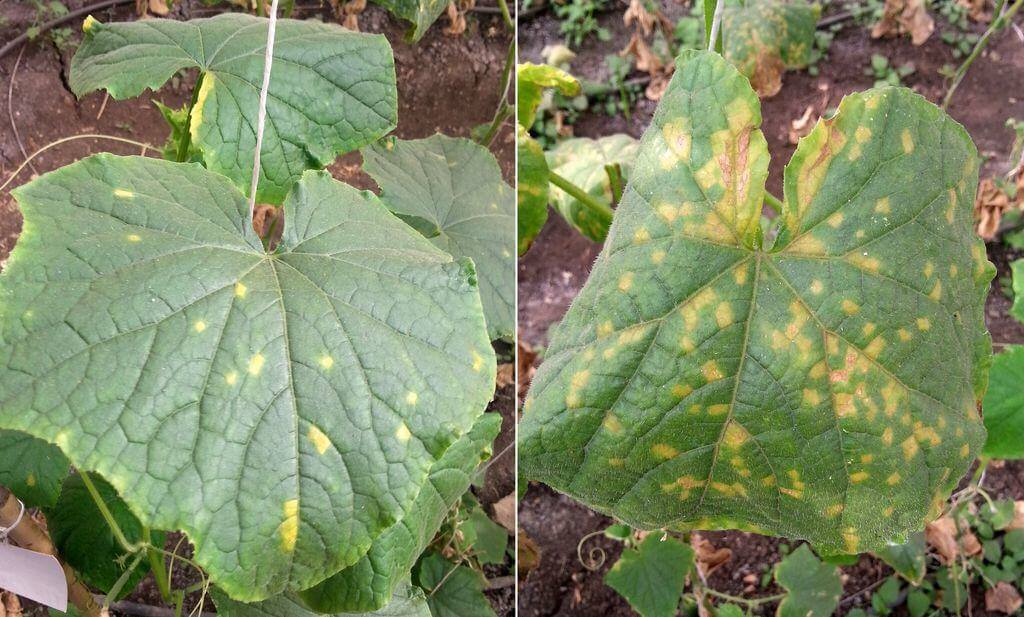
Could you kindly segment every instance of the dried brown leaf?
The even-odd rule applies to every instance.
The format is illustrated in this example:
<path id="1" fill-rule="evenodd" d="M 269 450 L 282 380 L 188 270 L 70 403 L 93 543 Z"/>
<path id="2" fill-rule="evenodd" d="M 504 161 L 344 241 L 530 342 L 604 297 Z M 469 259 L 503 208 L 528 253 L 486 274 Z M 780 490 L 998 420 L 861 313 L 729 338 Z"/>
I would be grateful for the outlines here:
<path id="1" fill-rule="evenodd" d="M 957 0 L 957 4 L 967 9 L 969 17 L 976 22 L 989 23 L 992 18 L 992 14 L 989 10 L 989 4 L 988 0 Z"/>
<path id="2" fill-rule="evenodd" d="M 162 17 L 169 14 L 169 8 L 166 0 L 148 0 L 148 13 Z"/>
<path id="3" fill-rule="evenodd" d="M 926 540 L 938 553 L 941 561 L 946 564 L 952 563 L 960 553 L 956 538 L 957 534 L 956 524 L 950 516 L 944 516 L 928 524 L 925 531 Z"/>
<path id="4" fill-rule="evenodd" d="M 529 344 L 520 336 L 517 341 L 518 394 L 519 400 L 522 401 L 527 393 L 530 383 L 536 370 L 535 362 L 537 357 L 536 353 Z"/>
<path id="5" fill-rule="evenodd" d="M 504 363 L 498 365 L 497 372 L 496 383 L 498 388 L 503 388 L 514 383 L 515 375 L 513 363 Z"/>
<path id="6" fill-rule="evenodd" d="M 716 570 L 730 560 L 732 556 L 732 551 L 727 547 L 717 548 L 700 534 L 694 533 L 691 539 L 691 544 L 695 552 L 696 564 L 703 578 L 710 576 Z"/>
<path id="7" fill-rule="evenodd" d="M 985 178 L 979 184 L 975 205 L 975 218 L 977 222 L 977 233 L 983 240 L 990 240 L 994 239 L 998 231 L 1002 216 L 1006 210 L 1012 207 L 1020 207 L 1019 203 L 1015 204 L 1010 201 L 1009 197 L 996 183 L 993 178 Z"/>
<path id="8" fill-rule="evenodd" d="M 637 29 L 642 31 L 645 36 L 649 36 L 653 31 L 656 20 L 655 15 L 649 12 L 646 8 L 643 0 L 630 0 L 629 6 L 623 15 L 623 19 L 624 25 L 628 27 L 636 21 Z"/>
<path id="9" fill-rule="evenodd" d="M 518 548 L 517 563 L 517 571 L 521 580 L 525 578 L 529 572 L 539 566 L 541 559 L 541 551 L 537 544 L 523 531 L 519 530 L 517 534 L 517 544 Z"/>
<path id="10" fill-rule="evenodd" d="M 1007 614 L 1016 614 L 1024 602 L 1016 588 L 1009 584 L 1001 581 L 994 587 L 987 590 L 985 594 L 985 600 L 986 610 L 990 611 L 1001 612 Z"/>
<path id="11" fill-rule="evenodd" d="M 814 118 L 815 107 L 809 104 L 801 117 L 792 121 L 788 135 L 789 142 L 795 146 L 801 138 L 809 134 L 815 125 Z"/>
<path id="12" fill-rule="evenodd" d="M 914 45 L 921 45 L 928 39 L 934 30 L 934 21 L 927 11 L 924 0 L 885 0 L 882 19 L 874 27 L 871 34 L 873 38 L 887 37 L 894 37 L 909 33 Z"/>
<path id="13" fill-rule="evenodd" d="M 513 492 L 502 498 L 493 504 L 493 520 L 503 526 L 511 533 L 516 533 L 516 527 L 515 522 L 516 504 L 515 493 Z"/>
<path id="14" fill-rule="evenodd" d="M 0 617 L 22 617 L 23 613 L 22 607 L 18 596 L 13 593 L 6 591 L 0 591 Z"/>

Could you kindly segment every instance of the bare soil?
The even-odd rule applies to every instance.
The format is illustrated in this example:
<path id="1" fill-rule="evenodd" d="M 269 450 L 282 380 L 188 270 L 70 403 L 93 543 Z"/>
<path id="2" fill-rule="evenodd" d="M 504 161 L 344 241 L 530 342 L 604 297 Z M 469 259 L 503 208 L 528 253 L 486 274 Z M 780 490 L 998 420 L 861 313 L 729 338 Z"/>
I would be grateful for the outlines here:
<path id="1" fill-rule="evenodd" d="M 174 79 L 159 91 L 124 101 L 105 100 L 104 93 L 92 93 L 77 101 L 67 85 L 67 68 L 80 40 L 81 19 L 67 24 L 74 34 L 66 45 L 58 48 L 47 35 L 23 47 L 19 62 L 19 49 L 0 59 L 0 177 L 4 182 L 25 157 L 41 147 L 66 136 L 95 133 L 124 137 L 161 147 L 169 132 L 151 98 L 176 108 L 188 101 L 195 78 L 194 72 Z M 423 138 L 438 132 L 467 138 L 474 126 L 490 122 L 498 103 L 501 73 L 511 36 L 491 1 L 478 2 L 483 10 L 467 15 L 467 30 L 461 35 L 446 34 L 447 18 L 442 17 L 416 45 L 402 39 L 407 25 L 373 4 L 360 15 L 360 30 L 385 34 L 394 49 L 399 96 L 399 124 L 393 134 L 404 139 Z M 36 176 L 100 151 L 137 155 L 140 149 L 104 139 L 69 141 L 38 156 L 7 188 L 13 188 Z M 485 508 L 514 490 L 514 457 L 509 449 L 489 467 L 485 483 L 476 489 Z M 15 0 L 0 0 L 0 41 L 7 42 L 24 31 L 36 17 L 32 3 Z M 6 190 L 0 194 L 0 264 L 6 259 L 21 232 L 21 215 L 13 199 Z M 514 398 L 511 385 L 498 391 L 488 410 L 500 412 L 505 420 L 493 450 L 497 456 L 513 440 Z M 351 152 L 328 167 L 335 177 L 361 188 L 376 190 L 374 182 L 362 171 L 360 154 Z M 508 121 L 491 145 L 507 182 L 514 178 L 514 134 Z M 209 16 L 224 9 L 208 7 L 198 0 L 176 0 L 170 18 L 183 19 Z M 505 587 L 486 592 L 499 616 L 511 615 L 514 609 L 513 587 Z M 151 577 L 147 577 L 127 600 L 153 606 L 164 606 Z M 299 4 L 293 17 L 333 19 L 329 4 Z M 135 19 L 132 5 L 93 15 L 103 22 Z M 181 589 L 198 581 L 197 575 L 184 567 L 176 570 L 174 586 Z M 512 572 L 512 561 L 500 567 L 488 567 L 488 578 L 506 576 Z M 70 11 L 89 4 L 93 0 L 64 0 Z M 27 616 L 46 615 L 46 610 L 28 605 Z M 171 534 L 167 550 L 173 549 L 181 535 Z M 498 342 L 499 353 L 510 356 L 509 346 Z M 199 594 L 192 594 L 187 610 L 199 600 Z M 191 555 L 190 547 L 185 543 L 180 554 Z M 21 146 L 7 114 L 11 113 Z M 207 600 L 204 611 L 216 610 Z M 13 81 L 12 96 L 6 96 Z"/>
<path id="2" fill-rule="evenodd" d="M 622 598 L 602 582 L 604 574 L 616 560 L 622 545 L 598 534 L 583 545 L 584 560 L 595 547 L 606 552 L 603 565 L 595 571 L 587 570 L 576 553 L 581 539 L 613 522 L 543 485 L 532 483 L 520 504 L 520 528 L 540 547 L 540 564 L 520 583 L 519 608 L 521 617 L 602 615 L 613 616 L 634 614 Z M 863 74 L 874 52 L 888 57 L 892 66 L 912 62 L 917 70 L 903 82 L 936 103 L 945 95 L 945 81 L 938 71 L 944 64 L 958 64 L 938 34 L 948 27 L 936 16 L 936 31 L 924 45 L 915 48 L 908 39 L 872 40 L 867 30 L 850 22 L 837 34 L 816 78 L 805 71 L 785 73 L 781 93 L 762 102 L 763 128 L 772 158 L 768 188 L 774 195 L 782 194 L 782 171 L 796 147 L 787 139 L 791 123 L 813 105 L 815 117 L 837 106 L 843 95 L 872 87 L 874 79 Z M 547 345 L 549 328 L 560 320 L 583 285 L 601 247 L 573 231 L 554 211 L 529 251 L 519 260 L 519 329 L 522 342 L 541 349 Z M 950 106 L 949 113 L 966 127 L 986 160 L 982 175 L 1003 169 L 1013 137 L 1004 124 L 1008 117 L 1024 118 L 1024 43 L 1010 30 L 995 38 L 984 55 L 973 65 Z M 732 559 L 709 578 L 710 586 L 721 591 L 750 598 L 779 592 L 772 584 L 763 589 L 742 580 L 750 574 L 760 575 L 780 559 L 779 545 L 793 542 L 749 533 L 726 531 L 701 534 L 716 546 L 732 549 Z M 986 317 L 997 351 L 1007 343 L 1024 343 L 1024 327 L 1008 315 L 1010 302 L 1000 291 L 998 278 L 1009 274 L 1008 263 L 1022 255 L 998 243 L 989 243 L 987 252 L 999 271 L 986 305 Z M 604 43 L 591 36 L 577 51 L 570 70 L 575 76 L 598 82 L 608 79 L 603 57 L 624 48 L 631 34 L 622 23 L 623 1 L 598 19 L 613 35 Z M 623 131 L 638 138 L 651 120 L 656 103 L 642 98 L 629 119 L 587 110 L 573 126 L 575 136 L 598 137 Z M 857 564 L 843 568 L 844 593 L 839 615 L 857 607 L 866 608 L 871 590 L 892 572 L 887 566 L 868 556 L 862 556 Z M 557 20 L 547 11 L 519 23 L 520 61 L 542 62 L 543 47 L 560 43 Z M 987 471 L 985 488 L 1007 498 L 1024 499 L 1024 464 L 1017 462 Z M 672 20 L 688 12 L 677 3 L 661 2 L 662 9 Z M 984 615 L 982 597 L 975 593 L 973 615 Z M 765 614 L 774 614 L 774 606 L 764 605 Z"/>

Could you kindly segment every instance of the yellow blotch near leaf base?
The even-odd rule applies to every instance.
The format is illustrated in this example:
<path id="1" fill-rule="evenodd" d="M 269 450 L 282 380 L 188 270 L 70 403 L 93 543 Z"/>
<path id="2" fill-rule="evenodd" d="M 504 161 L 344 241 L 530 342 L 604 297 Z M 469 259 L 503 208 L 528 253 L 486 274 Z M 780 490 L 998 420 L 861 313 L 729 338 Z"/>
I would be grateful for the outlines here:
<path id="1" fill-rule="evenodd" d="M 198 333 L 202 333 L 207 327 L 206 322 L 202 320 L 198 320 L 193 324 L 193 329 Z"/>
<path id="2" fill-rule="evenodd" d="M 734 279 L 737 285 L 744 285 L 747 279 L 748 269 L 748 263 L 743 263 L 734 270 Z"/>
<path id="3" fill-rule="evenodd" d="M 863 471 L 851 473 L 849 477 L 851 483 L 858 483 L 862 482 L 870 477 L 870 473 Z"/>
<path id="4" fill-rule="evenodd" d="M 864 270 L 872 272 L 878 272 L 880 268 L 880 261 L 876 258 L 859 253 L 855 253 L 846 258 L 850 263 Z"/>
<path id="5" fill-rule="evenodd" d="M 114 189 L 113 193 L 115 197 L 126 199 L 131 199 L 134 197 L 134 193 L 132 191 L 124 189 Z"/>
<path id="6" fill-rule="evenodd" d="M 691 130 L 689 124 L 689 119 L 685 117 L 679 117 L 665 124 L 661 130 L 667 146 L 675 156 L 677 160 L 689 163 L 690 158 L 692 141 Z"/>
<path id="7" fill-rule="evenodd" d="M 634 278 L 634 272 L 627 272 L 620 277 L 618 283 L 618 289 L 623 292 L 628 291 L 632 286 Z"/>
<path id="8" fill-rule="evenodd" d="M 656 457 L 667 460 L 673 458 L 678 455 L 678 451 L 670 445 L 662 443 L 658 443 L 651 446 L 651 451 Z"/>
<path id="9" fill-rule="evenodd" d="M 325 433 L 315 425 L 310 425 L 307 435 L 308 438 L 312 443 L 319 454 L 324 454 L 331 445 L 331 441 Z"/>
<path id="10" fill-rule="evenodd" d="M 244 298 L 247 293 L 247 286 L 241 282 L 237 282 L 235 286 L 235 293 L 236 297 L 240 298 Z"/>
<path id="11" fill-rule="evenodd" d="M 866 355 L 873 359 L 877 359 L 886 345 L 885 337 L 879 336 L 874 339 L 865 347 L 864 352 Z"/>
<path id="12" fill-rule="evenodd" d="M 396 430 L 395 435 L 400 442 L 405 443 L 409 441 L 412 435 L 409 429 L 406 424 L 402 421 Z"/>
<path id="13" fill-rule="evenodd" d="M 912 153 L 915 147 L 913 138 L 909 130 L 905 128 L 902 132 L 901 137 L 902 144 L 903 150 L 906 154 Z"/>
<path id="14" fill-rule="evenodd" d="M 282 550 L 289 553 L 294 551 L 296 543 L 299 526 L 299 503 L 298 499 L 294 499 L 284 502 L 283 506 L 284 514 L 284 520 L 279 528 Z"/>
<path id="15" fill-rule="evenodd" d="M 723 378 L 723 375 L 717 364 L 714 360 L 710 360 L 703 365 L 701 369 L 704 377 L 707 382 L 715 381 Z"/>
<path id="16" fill-rule="evenodd" d="M 258 375 L 262 370 L 266 360 L 262 354 L 257 353 L 250 358 L 247 369 L 248 372 L 253 375 Z"/>
<path id="17" fill-rule="evenodd" d="M 855 554 L 861 551 L 858 550 L 860 540 L 859 536 L 853 528 L 847 528 L 842 534 L 844 539 L 845 547 L 849 554 Z"/>

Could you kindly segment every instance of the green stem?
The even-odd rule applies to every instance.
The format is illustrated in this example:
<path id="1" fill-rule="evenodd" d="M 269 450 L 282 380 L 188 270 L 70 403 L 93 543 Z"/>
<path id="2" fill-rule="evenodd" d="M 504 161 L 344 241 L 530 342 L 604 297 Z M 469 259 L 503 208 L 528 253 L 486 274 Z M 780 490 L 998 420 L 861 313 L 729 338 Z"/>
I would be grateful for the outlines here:
<path id="1" fill-rule="evenodd" d="M 513 108 L 507 104 L 503 104 L 489 126 L 487 131 L 481 139 L 481 146 L 490 147 L 501 126 L 507 118 L 511 115 Z"/>
<path id="2" fill-rule="evenodd" d="M 126 570 L 122 573 L 113 586 L 107 593 L 103 603 L 105 609 L 109 609 L 110 603 L 116 599 L 132 574 L 139 564 L 144 556 L 143 552 L 139 552 Z"/>
<path id="3" fill-rule="evenodd" d="M 550 170 L 548 175 L 550 183 L 561 189 L 592 211 L 610 220 L 612 219 L 614 213 L 611 207 L 607 204 L 599 200 L 565 178 Z"/>
<path id="4" fill-rule="evenodd" d="M 188 160 L 191 136 L 191 124 L 193 108 L 196 105 L 205 74 L 200 72 L 193 90 L 186 117 L 182 134 L 177 145 L 177 162 L 184 162 Z"/>
<path id="5" fill-rule="evenodd" d="M 490 125 L 487 131 L 479 142 L 486 147 L 489 147 L 497 133 L 501 125 L 509 116 L 511 107 L 507 101 L 508 93 L 511 83 L 512 68 L 514 64 L 516 47 L 515 40 L 514 36 L 510 43 L 503 68 L 500 82 L 502 86 L 497 109 L 496 109 Z"/>
<path id="6" fill-rule="evenodd" d="M 514 31 L 515 25 L 506 2 L 506 0 L 498 0 L 499 7 L 504 21 L 508 28 Z"/>
<path id="7" fill-rule="evenodd" d="M 741 603 L 750 606 L 754 606 L 782 600 L 788 594 L 778 594 L 759 598 L 749 599 L 736 596 L 717 591 L 708 587 L 704 587 L 703 591 L 709 595 L 728 601 L 736 603 Z"/>
<path id="8" fill-rule="evenodd" d="M 970 55 L 965 60 L 958 69 L 943 101 L 942 108 L 947 109 L 955 92 L 965 76 L 969 68 L 987 45 L 992 35 L 1001 30 L 1012 21 L 1013 16 L 1024 4 L 1024 0 L 1016 0 L 1002 16 L 997 13 L 989 27 L 976 44 Z"/>
<path id="9" fill-rule="evenodd" d="M 783 202 L 778 198 L 766 191 L 764 197 L 764 203 L 768 205 L 772 209 L 775 214 L 781 214 L 784 208 Z"/>
<path id="10" fill-rule="evenodd" d="M 80 470 L 79 474 L 88 492 L 89 492 L 101 514 L 113 533 L 115 539 L 122 547 L 126 552 L 134 554 L 143 547 L 129 542 L 114 518 L 106 503 L 102 498 L 92 481 L 88 473 Z"/>
<path id="11" fill-rule="evenodd" d="M 147 548 L 146 552 L 154 577 L 156 583 L 164 602 L 168 604 L 172 602 L 172 593 L 164 560 L 161 554 L 152 548 Z M 152 546 L 150 530 L 147 526 L 142 528 L 142 537 L 145 544 Z"/>
<path id="12" fill-rule="evenodd" d="M 612 200 L 614 205 L 616 205 L 620 202 L 623 192 L 621 166 L 617 163 L 615 164 L 605 165 L 604 168 L 609 179 L 609 184 L 612 194 Z"/>

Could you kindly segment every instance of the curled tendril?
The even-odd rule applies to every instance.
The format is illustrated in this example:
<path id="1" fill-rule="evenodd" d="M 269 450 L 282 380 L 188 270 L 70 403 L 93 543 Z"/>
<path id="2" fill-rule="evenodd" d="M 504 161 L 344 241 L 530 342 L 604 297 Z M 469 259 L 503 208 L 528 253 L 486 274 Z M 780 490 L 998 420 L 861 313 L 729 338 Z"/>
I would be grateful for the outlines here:
<path id="1" fill-rule="evenodd" d="M 579 542 L 577 546 L 577 553 L 579 562 L 588 570 L 595 571 L 601 568 L 604 564 L 606 560 L 606 553 L 602 547 L 598 546 L 592 546 L 588 551 L 586 556 L 584 556 L 583 549 L 584 545 L 591 539 L 604 533 L 604 530 L 600 530 L 585 535 Z"/>

